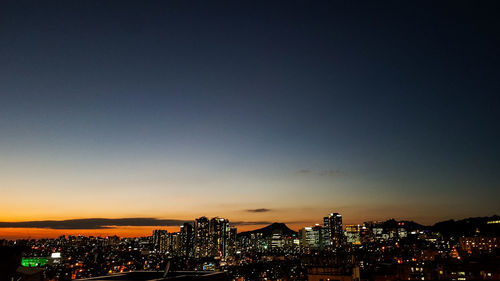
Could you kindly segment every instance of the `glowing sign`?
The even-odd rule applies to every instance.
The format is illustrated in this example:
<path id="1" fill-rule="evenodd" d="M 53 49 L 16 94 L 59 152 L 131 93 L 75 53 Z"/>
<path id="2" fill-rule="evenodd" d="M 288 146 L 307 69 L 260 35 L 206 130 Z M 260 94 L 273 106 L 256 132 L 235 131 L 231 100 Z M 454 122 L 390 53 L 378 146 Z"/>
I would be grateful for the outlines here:
<path id="1" fill-rule="evenodd" d="M 21 263 L 22 266 L 27 267 L 42 267 L 46 265 L 47 263 L 47 258 L 31 257 L 33 258 L 22 258 Z"/>
<path id="2" fill-rule="evenodd" d="M 61 253 L 57 252 L 51 254 L 51 258 L 61 258 Z"/>

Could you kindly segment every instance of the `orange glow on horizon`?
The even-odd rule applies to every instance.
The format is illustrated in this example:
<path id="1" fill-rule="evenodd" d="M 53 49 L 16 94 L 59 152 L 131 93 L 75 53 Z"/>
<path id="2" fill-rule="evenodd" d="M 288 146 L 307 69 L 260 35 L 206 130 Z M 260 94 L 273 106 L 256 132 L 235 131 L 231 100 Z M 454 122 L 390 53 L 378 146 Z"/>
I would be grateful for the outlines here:
<path id="1" fill-rule="evenodd" d="M 116 235 L 120 237 L 140 237 L 151 236 L 154 229 L 164 229 L 170 232 L 179 232 L 179 226 L 155 227 L 156 226 L 138 227 L 125 227 L 119 227 L 103 229 L 59 229 L 37 228 L 0 228 L 0 239 L 14 240 L 19 239 L 31 239 L 54 238 L 64 235 L 71 235 L 75 236 L 79 235 L 101 237 L 112 236 Z M 267 225 L 243 225 L 237 226 L 238 232 L 244 232 L 264 227 Z M 297 230 L 303 226 L 302 224 L 287 224 L 287 226 L 294 230 Z"/>
<path id="2" fill-rule="evenodd" d="M 22 239 L 31 239 L 54 238 L 64 235 L 72 235 L 77 236 L 77 235 L 101 237 L 112 236 L 116 235 L 122 237 L 137 237 L 150 236 L 153 229 L 165 229 L 171 232 L 178 231 L 178 227 L 151 227 L 121 227 L 102 229 L 59 229 L 37 228 L 4 228 L 0 229 L 0 238 L 9 240 Z"/>
<path id="3" fill-rule="evenodd" d="M 39 228 L 0 228 L 0 239 L 12 240 L 21 239 L 32 239 L 55 238 L 64 235 L 77 235 L 101 237 L 111 236 L 128 237 L 142 237 L 151 236 L 154 229 L 164 229 L 170 232 L 179 232 L 179 226 L 117 226 L 115 227 L 96 229 L 61 229 Z M 279 222 L 283 222 L 291 229 L 295 231 L 307 226 L 311 226 L 317 223 L 322 224 L 322 215 L 327 213 L 321 210 L 316 214 L 311 217 L 293 217 L 287 216 L 280 219 L 280 216 L 273 213 L 272 216 L 258 218 L 246 216 L 244 217 L 225 217 L 232 221 L 260 221 Z M 356 224 L 368 221 L 378 220 L 382 221 L 388 218 L 381 217 L 364 217 L 359 214 L 345 214 L 343 224 Z M 230 225 L 237 228 L 237 233 L 258 229 L 266 226 L 269 224 L 253 224 L 251 225 Z M 32 217 L 20 219 L 16 217 L 10 217 L 0 220 L 4 222 L 19 222 L 39 219 Z M 71 219 L 67 217 L 57 218 L 50 217 L 54 220 L 61 219 Z M 286 222 L 286 220 L 295 220 L 301 220 L 298 222 Z M 192 216 L 194 218 L 203 215 L 198 213 Z M 206 216 L 210 218 L 214 215 L 211 214 Z M 186 222 L 193 221 L 186 218 Z"/>

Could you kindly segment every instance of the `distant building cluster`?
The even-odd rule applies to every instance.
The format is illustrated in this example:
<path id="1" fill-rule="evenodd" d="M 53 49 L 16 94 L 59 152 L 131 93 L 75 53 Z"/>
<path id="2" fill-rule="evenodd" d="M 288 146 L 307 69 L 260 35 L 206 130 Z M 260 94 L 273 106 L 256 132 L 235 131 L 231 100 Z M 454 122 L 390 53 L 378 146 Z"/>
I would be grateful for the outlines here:
<path id="1" fill-rule="evenodd" d="M 152 237 L 153 250 L 162 253 L 171 254 L 177 256 L 202 258 L 200 257 L 225 257 L 229 255 L 233 255 L 236 249 L 236 236 L 237 232 L 236 228 L 231 227 L 227 219 L 215 217 L 209 220 L 206 216 L 195 219 L 194 226 L 187 222 L 182 225 L 179 232 L 169 233 L 165 230 L 154 230 Z"/>
<path id="2" fill-rule="evenodd" d="M 327 216 L 323 218 L 323 226 L 317 224 L 313 226 L 301 228 L 299 232 L 300 244 L 303 248 L 318 249 L 327 249 L 338 250 L 344 245 L 345 239 L 344 230 L 343 232 L 342 216 L 338 213 L 331 213 Z"/>
<path id="3" fill-rule="evenodd" d="M 244 252 L 255 251 L 260 253 L 281 251 L 289 253 L 297 252 L 303 249 L 316 249 L 321 250 L 325 249 L 338 250 L 342 248 L 346 242 L 342 221 L 342 216 L 338 213 L 331 213 L 323 218 L 323 225 L 317 225 L 300 229 L 297 234 L 283 224 L 275 224 L 275 227 L 268 232 L 250 232 L 237 236 L 237 229 L 230 226 L 229 220 L 217 217 L 210 219 L 206 217 L 195 218 L 194 224 L 187 222 L 180 226 L 179 232 L 170 233 L 166 230 L 153 230 L 152 238 L 153 250 L 159 253 L 165 253 L 177 256 L 201 258 L 208 257 L 225 257 Z"/>

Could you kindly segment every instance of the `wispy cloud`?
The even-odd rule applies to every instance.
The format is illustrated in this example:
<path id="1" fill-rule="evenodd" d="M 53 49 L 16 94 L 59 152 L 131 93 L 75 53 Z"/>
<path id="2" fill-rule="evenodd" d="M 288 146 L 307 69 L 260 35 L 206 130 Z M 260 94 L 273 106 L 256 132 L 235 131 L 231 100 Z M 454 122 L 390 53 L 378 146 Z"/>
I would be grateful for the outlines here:
<path id="1" fill-rule="evenodd" d="M 271 210 L 272 209 L 264 208 L 258 208 L 256 209 L 250 209 L 246 210 L 247 212 L 256 213 L 270 212 Z"/>
<path id="2" fill-rule="evenodd" d="M 343 174 L 343 172 L 338 169 L 316 170 L 318 171 L 307 169 L 301 169 L 296 172 L 296 174 L 306 175 L 308 174 L 322 176 L 337 176 Z"/>
<path id="3" fill-rule="evenodd" d="M 302 169 L 296 172 L 299 174 L 308 174 L 312 172 L 311 170 L 307 169 Z"/>

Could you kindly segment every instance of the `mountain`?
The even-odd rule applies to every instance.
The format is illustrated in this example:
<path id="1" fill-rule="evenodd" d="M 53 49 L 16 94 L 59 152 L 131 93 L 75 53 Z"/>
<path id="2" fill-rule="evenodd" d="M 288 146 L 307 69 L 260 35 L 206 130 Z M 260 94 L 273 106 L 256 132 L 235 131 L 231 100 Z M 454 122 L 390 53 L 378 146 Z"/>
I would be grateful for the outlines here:
<path id="1" fill-rule="evenodd" d="M 477 235 L 484 236 L 500 236 L 500 223 L 497 221 L 500 221 L 500 216 L 495 216 L 488 217 L 476 217 L 459 220 L 450 220 L 439 222 L 435 224 L 431 228 L 433 232 L 438 232 L 445 236 L 473 236 Z M 497 222 L 497 223 L 490 223 L 492 222 Z"/>
<path id="2" fill-rule="evenodd" d="M 239 233 L 238 236 L 249 236 L 252 234 L 256 234 L 261 233 L 263 237 L 267 237 L 272 236 L 273 232 L 279 232 L 286 236 L 290 236 L 297 235 L 297 232 L 294 231 L 287 227 L 286 224 L 282 223 L 273 223 L 263 228 L 257 229 L 256 230 Z"/>
<path id="3" fill-rule="evenodd" d="M 403 220 L 401 221 L 396 221 L 395 219 L 391 219 L 377 224 L 378 227 L 381 227 L 385 229 L 394 229 L 398 228 L 403 227 L 408 230 L 420 230 L 427 229 L 430 227 L 422 225 L 412 221 Z"/>
<path id="4" fill-rule="evenodd" d="M 500 236 L 500 216 L 495 215 L 488 217 L 473 217 L 460 220 L 452 220 L 442 221 L 430 226 L 421 225 L 412 221 L 397 221 L 392 219 L 376 224 L 376 226 L 386 229 L 394 229 L 404 226 L 408 230 L 421 230 L 439 233 L 446 237 L 475 236 Z"/>

